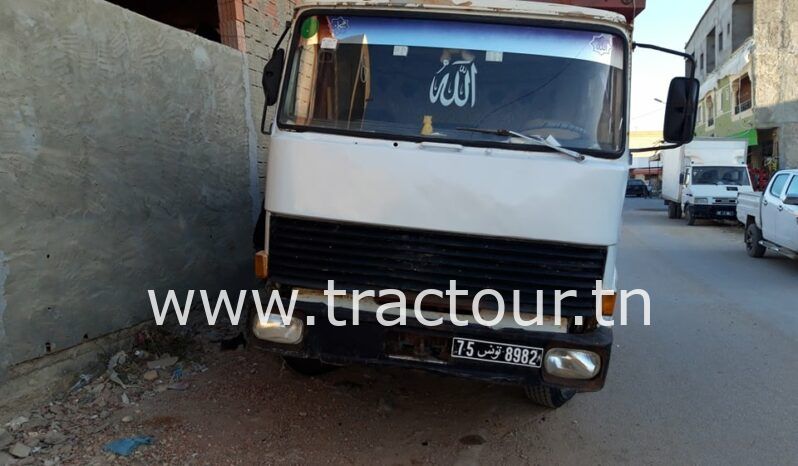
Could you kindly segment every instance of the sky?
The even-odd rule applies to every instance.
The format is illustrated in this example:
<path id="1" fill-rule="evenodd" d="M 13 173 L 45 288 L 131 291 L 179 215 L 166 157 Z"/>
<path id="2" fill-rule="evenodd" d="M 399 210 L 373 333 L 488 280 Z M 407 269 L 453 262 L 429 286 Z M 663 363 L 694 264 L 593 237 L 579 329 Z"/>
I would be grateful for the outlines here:
<path id="1" fill-rule="evenodd" d="M 676 76 L 684 76 L 684 60 L 679 57 L 639 48 L 633 55 L 631 110 L 631 131 L 661 130 L 664 116 L 664 105 L 654 99 L 666 100 L 670 79 Z M 712 0 L 647 0 L 646 9 L 636 18 L 633 40 L 642 43 L 648 43 L 682 51 L 692 32 Z"/>

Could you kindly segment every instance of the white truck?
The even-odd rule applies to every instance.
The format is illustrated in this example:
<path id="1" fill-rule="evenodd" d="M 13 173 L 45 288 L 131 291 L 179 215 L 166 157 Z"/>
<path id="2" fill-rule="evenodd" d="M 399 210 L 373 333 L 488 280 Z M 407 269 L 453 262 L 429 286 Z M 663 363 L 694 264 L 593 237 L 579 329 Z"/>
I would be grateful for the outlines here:
<path id="1" fill-rule="evenodd" d="M 668 216 L 672 219 L 681 218 L 683 212 L 688 225 L 694 225 L 697 219 L 735 220 L 738 193 L 753 191 L 748 170 L 746 165 L 747 141 L 739 139 L 697 138 L 690 143 L 678 148 L 665 150 L 660 153 L 662 164 L 662 197 L 668 208 Z"/>
<path id="2" fill-rule="evenodd" d="M 770 250 L 793 259 L 798 258 L 798 170 L 784 170 L 777 173 L 771 180 L 764 193 L 740 193 L 737 208 L 737 219 L 745 225 L 745 245 L 749 256 L 758 258 L 763 257 L 766 251 Z"/>
<path id="3" fill-rule="evenodd" d="M 290 37 L 285 49 L 277 48 L 262 74 L 266 106 L 276 106 L 275 118 L 260 125 L 271 137 L 264 209 L 256 233 L 255 273 L 290 306 L 288 296 L 297 293 L 291 322 L 251 317 L 248 337 L 253 346 L 281 354 L 289 366 L 308 375 L 326 370 L 329 365 L 360 363 L 405 367 L 524 386 L 531 400 L 557 408 L 579 391 L 598 391 L 605 383 L 612 346 L 612 328 L 598 325 L 600 317 L 613 315 L 614 295 L 598 299 L 592 294 L 599 279 L 608 290 L 617 290 L 616 257 L 630 156 L 628 143 L 632 18 L 646 6 L 643 0 L 562 0 L 556 3 L 505 0 L 415 1 L 310 0 L 302 2 L 281 39 Z M 669 88 L 664 129 L 665 141 L 677 146 L 693 139 L 699 83 L 691 76 L 674 78 Z M 421 302 L 424 319 L 442 319 L 436 327 L 410 317 L 405 325 L 387 326 L 379 320 L 379 310 L 391 305 L 405 310 L 402 299 L 383 297 L 391 289 L 411 297 L 408 307 Z M 519 312 L 528 318 L 542 308 L 542 325 L 523 326 L 511 315 L 498 313 L 517 291 Z M 555 290 L 575 290 L 577 295 L 562 302 L 562 321 L 555 320 Z M 324 295 L 331 279 L 342 293 L 331 306 Z M 494 324 L 484 325 L 471 314 L 484 311 L 500 316 Z M 691 56 L 645 44 L 634 45 L 680 56 L 695 67 Z M 499 292 L 503 299 L 473 301 L 487 289 Z M 331 322 L 330 306 L 335 317 L 351 323 L 341 328 Z M 447 290 L 446 297 L 423 293 L 429 290 Z M 462 294 L 450 293 L 453 280 Z"/>

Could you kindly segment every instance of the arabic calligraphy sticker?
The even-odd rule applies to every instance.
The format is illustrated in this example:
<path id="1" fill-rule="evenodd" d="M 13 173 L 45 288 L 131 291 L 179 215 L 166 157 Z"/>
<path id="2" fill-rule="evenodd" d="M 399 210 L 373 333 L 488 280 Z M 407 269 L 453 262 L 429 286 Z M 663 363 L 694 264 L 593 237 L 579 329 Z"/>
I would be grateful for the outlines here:
<path id="1" fill-rule="evenodd" d="M 443 60 L 443 65 L 434 75 L 430 85 L 429 96 L 431 104 L 440 103 L 443 107 L 448 107 L 453 103 L 458 107 L 463 107 L 470 103 L 470 107 L 474 107 L 476 103 L 476 80 L 477 70 L 476 65 L 473 61 L 461 60 L 451 62 L 448 60 Z"/>

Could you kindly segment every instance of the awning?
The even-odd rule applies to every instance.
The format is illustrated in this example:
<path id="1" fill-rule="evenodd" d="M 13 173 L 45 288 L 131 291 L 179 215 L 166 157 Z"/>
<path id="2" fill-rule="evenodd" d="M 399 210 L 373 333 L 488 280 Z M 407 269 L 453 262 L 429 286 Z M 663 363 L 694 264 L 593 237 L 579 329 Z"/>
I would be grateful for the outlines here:
<path id="1" fill-rule="evenodd" d="M 748 142 L 748 146 L 758 146 L 758 141 L 757 130 L 753 128 L 727 136 L 731 138 L 735 138 L 746 139 Z"/>

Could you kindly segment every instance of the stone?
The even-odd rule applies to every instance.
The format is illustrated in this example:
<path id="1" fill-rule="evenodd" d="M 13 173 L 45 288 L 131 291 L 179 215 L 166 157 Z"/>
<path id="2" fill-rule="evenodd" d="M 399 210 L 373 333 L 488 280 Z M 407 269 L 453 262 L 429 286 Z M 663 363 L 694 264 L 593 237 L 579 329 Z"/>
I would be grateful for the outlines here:
<path id="1" fill-rule="evenodd" d="M 150 369 L 164 369 L 170 367 L 178 362 L 179 358 L 177 357 L 167 357 L 157 360 L 148 362 L 146 366 Z"/>
<path id="2" fill-rule="evenodd" d="M 13 443 L 13 437 L 8 431 L 4 429 L 0 429 L 0 450 L 3 450 Z"/>
<path id="3" fill-rule="evenodd" d="M 148 370 L 143 374 L 143 378 L 148 381 L 153 381 L 157 379 L 158 379 L 159 375 L 157 370 Z"/>
<path id="4" fill-rule="evenodd" d="M 10 465 L 15 463 L 17 461 L 11 455 L 3 451 L 0 451 L 0 466 L 5 466 Z"/>
<path id="5" fill-rule="evenodd" d="M 13 431 L 18 429 L 23 425 L 29 421 L 29 418 L 25 416 L 18 416 L 13 419 L 5 425 L 10 428 L 9 429 Z"/>
<path id="6" fill-rule="evenodd" d="M 133 417 L 129 415 L 127 416 L 125 416 L 120 420 L 124 423 L 129 423 L 133 421 Z"/>
<path id="7" fill-rule="evenodd" d="M 182 382 L 177 382 L 170 384 L 166 387 L 170 390 L 180 391 L 184 391 L 188 389 L 190 385 L 186 382 L 180 381 Z"/>
<path id="8" fill-rule="evenodd" d="M 52 430 L 45 434 L 43 438 L 43 442 L 50 445 L 57 445 L 62 443 L 66 441 L 67 439 L 66 435 L 58 431 Z"/>
<path id="9" fill-rule="evenodd" d="M 8 451 L 11 455 L 17 458 L 25 458 L 29 456 L 31 452 L 31 448 L 24 444 L 20 443 L 15 443 Z"/>

